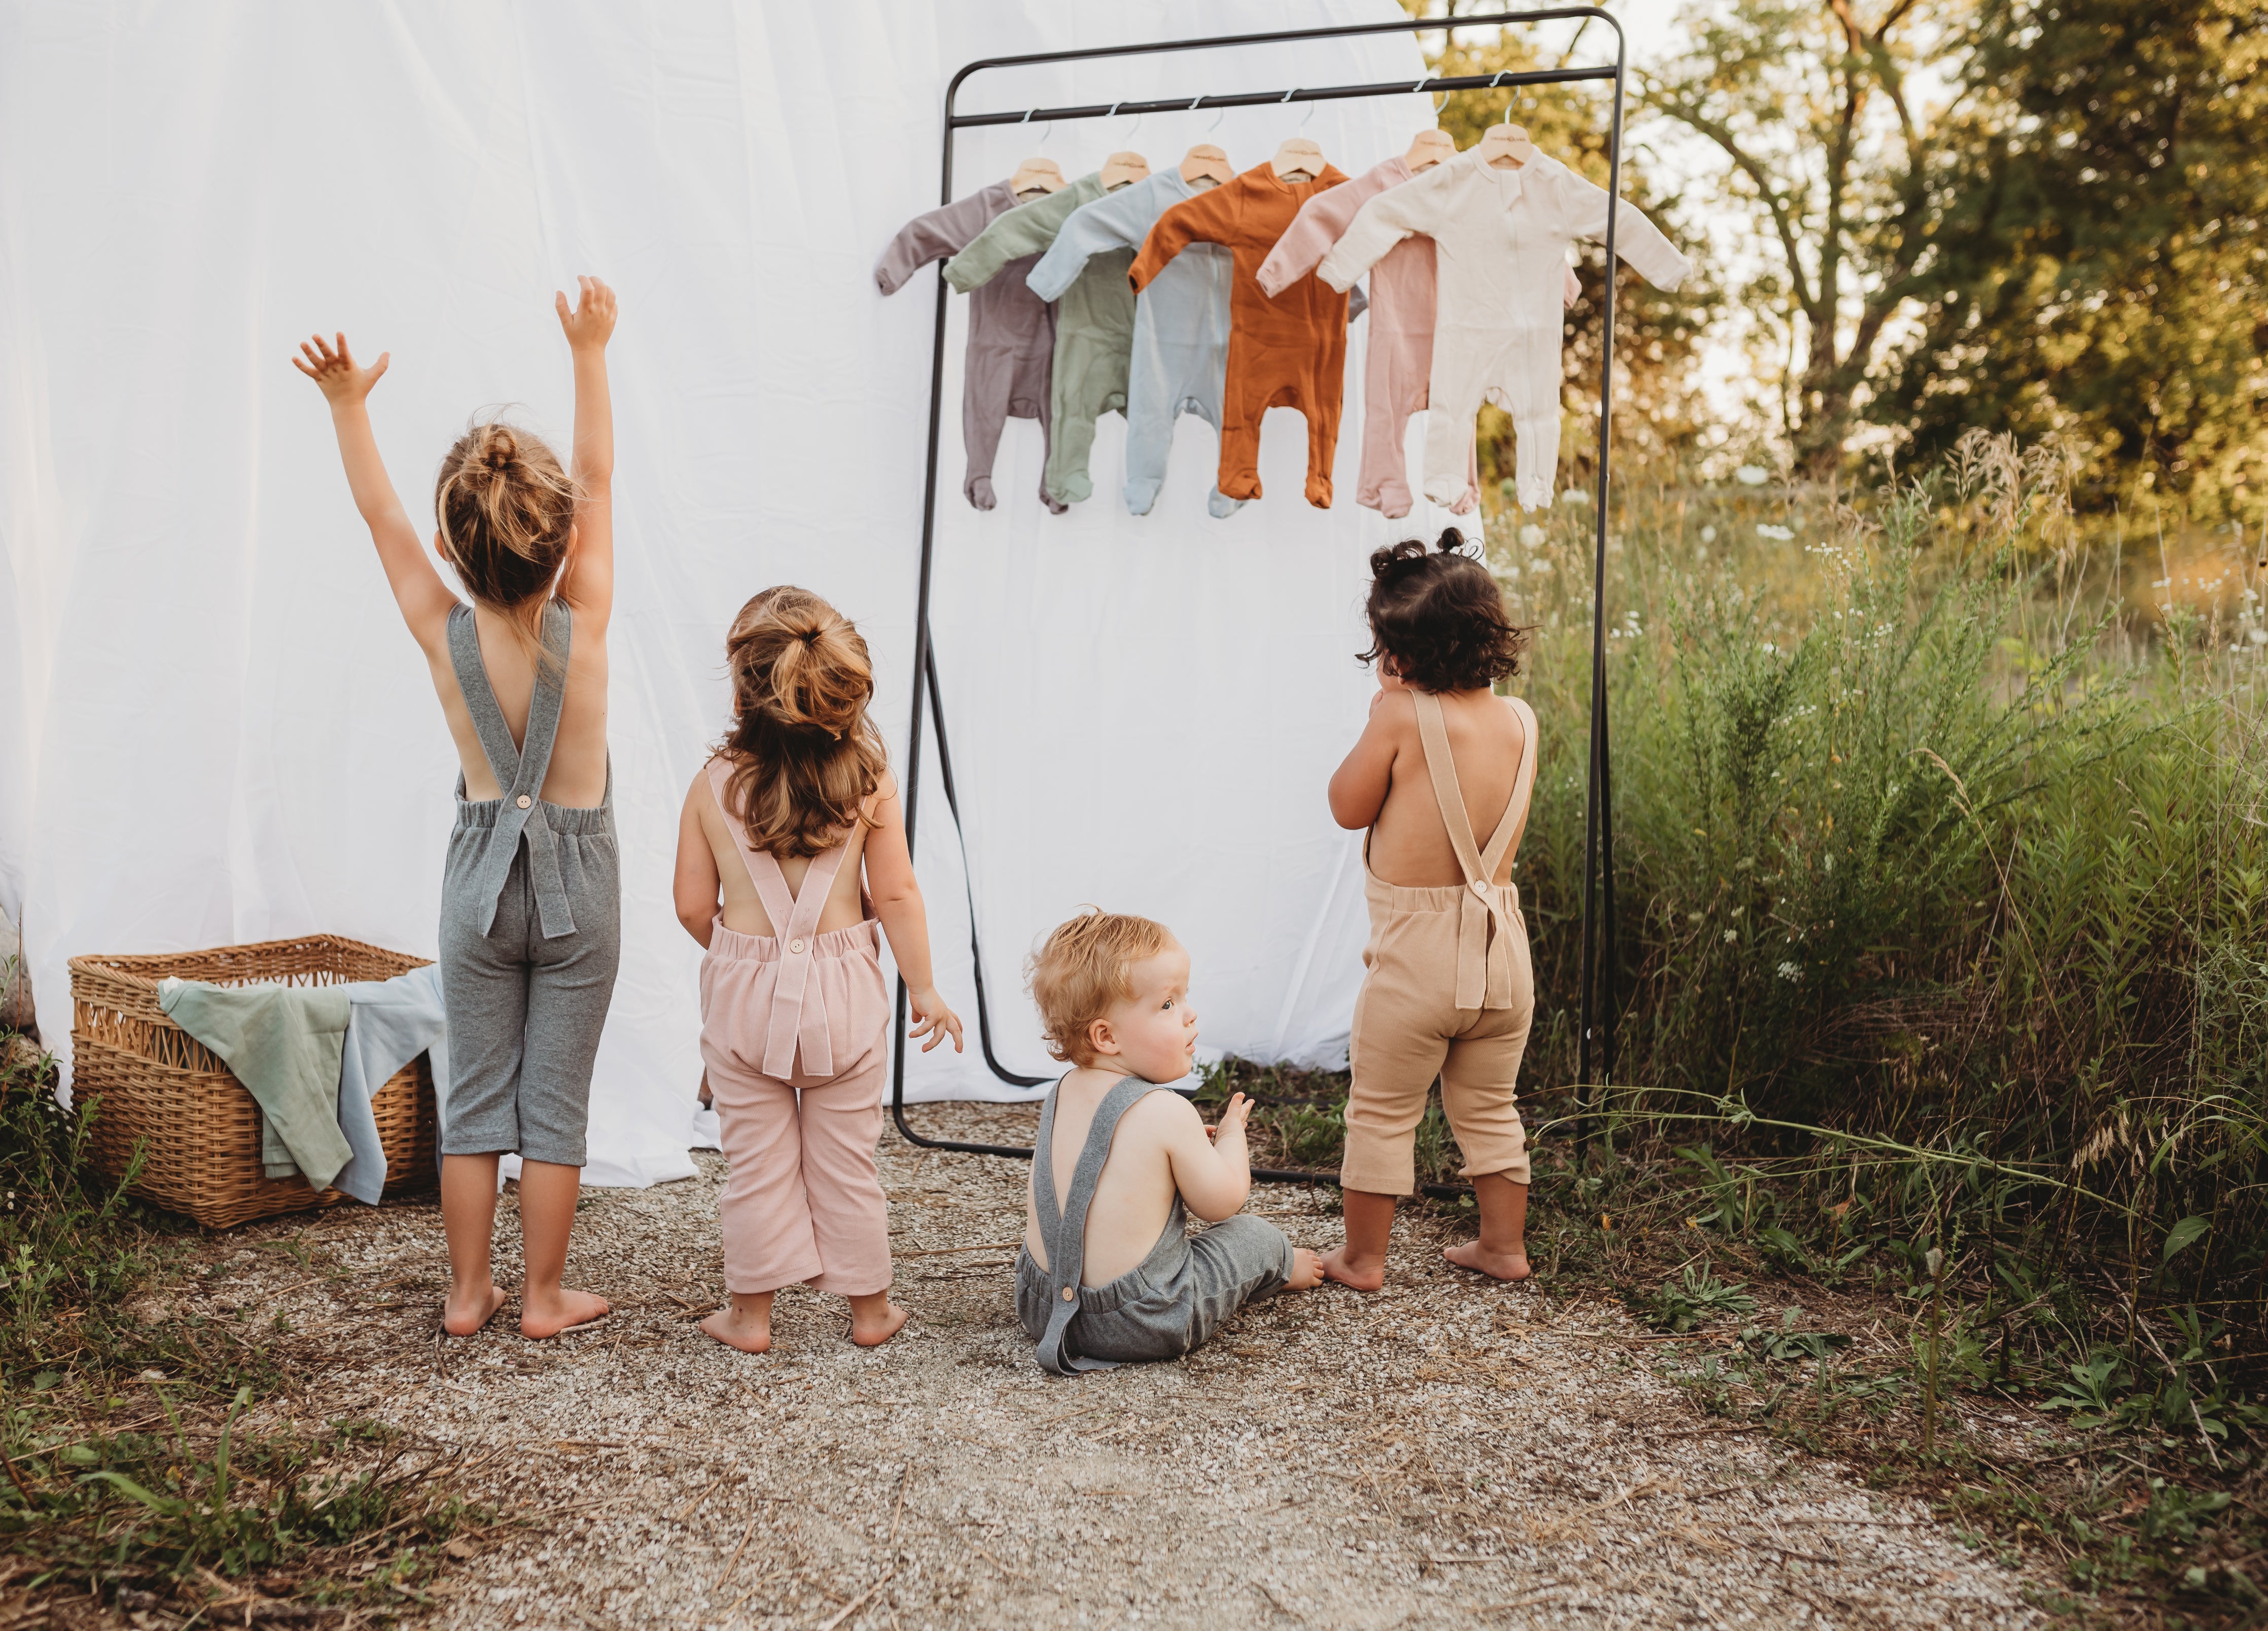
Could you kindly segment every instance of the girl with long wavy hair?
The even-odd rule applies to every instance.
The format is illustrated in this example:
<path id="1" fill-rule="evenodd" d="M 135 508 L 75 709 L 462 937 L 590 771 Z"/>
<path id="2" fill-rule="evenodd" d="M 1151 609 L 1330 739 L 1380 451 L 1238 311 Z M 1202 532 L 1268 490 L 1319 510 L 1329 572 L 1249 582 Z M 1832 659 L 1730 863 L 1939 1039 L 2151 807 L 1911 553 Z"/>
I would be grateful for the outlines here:
<path id="1" fill-rule="evenodd" d="M 874 1347 L 895 1334 L 908 1316 L 891 1303 L 887 1207 L 874 1156 L 881 1129 L 889 998 L 878 956 L 883 934 L 909 989 L 913 1039 L 961 1047 L 961 1023 L 934 990 L 924 907 L 912 867 L 902 806 L 880 735 L 866 712 L 873 688 L 868 649 L 853 624 L 816 594 L 784 585 L 762 591 L 742 607 L 726 638 L 735 717 L 726 738 L 691 782 L 681 817 L 674 896 L 679 919 L 706 951 L 701 970 L 702 1051 L 730 1170 L 719 1209 L 729 1304 L 703 1322 L 702 1330 L 745 1353 L 767 1351 L 776 1290 L 797 1282 L 849 1298 L 853 1342 Z"/>

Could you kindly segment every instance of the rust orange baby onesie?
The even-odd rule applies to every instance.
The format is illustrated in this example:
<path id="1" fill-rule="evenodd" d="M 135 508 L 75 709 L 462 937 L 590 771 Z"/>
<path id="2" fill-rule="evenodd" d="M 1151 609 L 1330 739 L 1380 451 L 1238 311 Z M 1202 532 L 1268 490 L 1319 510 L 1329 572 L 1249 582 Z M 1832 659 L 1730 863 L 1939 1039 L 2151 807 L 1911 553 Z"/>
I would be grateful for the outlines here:
<path id="1" fill-rule="evenodd" d="M 1262 417 L 1270 406 L 1291 406 L 1307 421 L 1309 450 L 1306 492 L 1311 505 L 1328 508 L 1332 500 L 1331 473 L 1343 398 L 1347 298 L 1307 273 L 1270 299 L 1257 282 L 1259 269 L 1308 197 L 1346 181 L 1344 173 L 1328 165 L 1313 181 L 1286 182 L 1265 163 L 1167 210 L 1152 229 L 1129 274 L 1138 292 L 1191 243 L 1215 243 L 1229 250 L 1234 264 L 1218 488 L 1227 498 L 1248 499 L 1261 497 L 1258 457 Z"/>

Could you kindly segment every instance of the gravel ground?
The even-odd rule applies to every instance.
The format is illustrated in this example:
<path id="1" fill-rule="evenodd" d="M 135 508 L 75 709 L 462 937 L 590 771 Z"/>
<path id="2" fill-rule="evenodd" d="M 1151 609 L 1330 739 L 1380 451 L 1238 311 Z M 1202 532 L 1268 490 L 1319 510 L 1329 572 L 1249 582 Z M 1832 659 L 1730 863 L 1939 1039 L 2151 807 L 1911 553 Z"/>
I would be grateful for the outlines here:
<path id="1" fill-rule="evenodd" d="M 1012 1313 L 1009 1250 L 1021 1229 L 1022 1164 L 915 1148 L 891 1133 L 881 1149 L 908 1329 L 878 1351 L 851 1347 L 843 1303 L 795 1288 L 781 1295 L 771 1354 L 746 1358 L 706 1339 L 689 1321 L 722 1293 L 714 1210 L 723 1161 L 703 1154 L 701 1177 L 642 1192 L 593 1191 L 582 1205 L 572 1275 L 616 1303 L 612 1320 L 545 1347 L 519 1338 L 514 1304 L 475 1339 L 437 1339 L 446 1258 L 435 1207 L 345 1208 L 224 1237 L 207 1298 L 320 1335 L 325 1362 L 294 1408 L 376 1417 L 468 1452 L 468 1493 L 502 1515 L 444 1579 L 433 1626 L 1083 1627 L 1852 1625 L 2017 1627 L 2038 1623 L 2015 1574 L 1963 1547 L 1917 1502 L 1867 1492 L 1849 1472 L 1690 1411 L 1618 1306 L 1563 1303 L 1447 1269 L 1436 1255 L 1454 1224 L 1399 1224 L 1388 1290 L 1371 1298 L 1331 1287 L 1250 1309 L 1210 1347 L 1182 1362 L 1052 1379 L 1038 1370 Z M 1336 1216 L 1305 1192 L 1261 1188 L 1253 1205 L 1306 1246 L 1334 1242 Z M 1031 1111 L 954 1105 L 921 1112 L 933 1131 L 1028 1143 Z M 321 1247 L 346 1273 L 288 1286 L 303 1270 L 254 1244 L 295 1235 Z M 500 1265 L 517 1258 L 510 1201 L 499 1223 Z"/>

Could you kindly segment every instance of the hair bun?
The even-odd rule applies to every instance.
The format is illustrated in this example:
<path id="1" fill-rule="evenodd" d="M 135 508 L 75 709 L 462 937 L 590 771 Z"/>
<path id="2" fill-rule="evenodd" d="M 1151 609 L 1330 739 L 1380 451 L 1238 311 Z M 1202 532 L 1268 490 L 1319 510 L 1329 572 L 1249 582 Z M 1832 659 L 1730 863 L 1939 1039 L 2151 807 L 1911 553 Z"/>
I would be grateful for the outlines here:
<path id="1" fill-rule="evenodd" d="M 1427 557 L 1427 547 L 1421 539 L 1405 539 L 1395 544 L 1373 550 L 1370 557 L 1370 566 L 1375 581 L 1383 582 L 1397 577 Z"/>
<path id="2" fill-rule="evenodd" d="M 1461 531 L 1455 526 L 1443 529 L 1437 544 L 1437 550 L 1443 553 L 1461 551 L 1466 542 Z"/>

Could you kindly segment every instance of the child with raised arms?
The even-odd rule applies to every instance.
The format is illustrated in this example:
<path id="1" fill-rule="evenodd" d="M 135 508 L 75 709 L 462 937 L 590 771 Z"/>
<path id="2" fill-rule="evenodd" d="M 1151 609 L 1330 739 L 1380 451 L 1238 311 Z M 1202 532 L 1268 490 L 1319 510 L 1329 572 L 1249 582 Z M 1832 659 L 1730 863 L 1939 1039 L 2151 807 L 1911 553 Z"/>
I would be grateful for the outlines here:
<path id="1" fill-rule="evenodd" d="M 1274 1224 L 1240 1214 L 1251 1185 L 1245 1132 L 1249 1103 L 1236 1093 L 1210 1133 L 1192 1104 L 1164 1086 L 1187 1076 L 1194 1059 L 1197 1019 L 1189 1002 L 1189 955 L 1161 925 L 1143 918 L 1088 911 L 1055 929 L 1029 965 L 1030 984 L 1053 1057 L 1071 1066 L 1043 1102 L 1027 1198 L 1027 1228 L 1015 1279 L 1018 1313 L 1043 1368 L 1057 1375 L 1180 1356 L 1204 1343 L 1241 1307 L 1285 1290 L 1312 1288 L 1322 1278 L 1315 1253 L 1293 1247 Z M 1214 1226 L 1192 1238 L 1185 1233 L 1189 1212 Z"/>
<path id="2" fill-rule="evenodd" d="M 1345 1244 L 1322 1258 L 1324 1274 L 1362 1291 L 1381 1288 L 1396 1199 L 1414 1192 L 1414 1136 L 1434 1080 L 1476 1192 L 1480 1236 L 1444 1253 L 1451 1262 L 1506 1280 L 1528 1275 L 1523 1228 L 1531 1168 L 1514 1089 L 1535 1005 L 1529 948 L 1517 888 L 1511 879 L 1535 772 L 1536 718 L 1525 700 L 1496 696 L 1494 683 L 1515 672 L 1526 638 L 1507 618 L 1500 589 L 1484 565 L 1462 553 L 1453 528 L 1432 550 L 1416 539 L 1373 552 L 1367 614 L 1379 680 L 1364 732 L 1329 783 L 1329 808 L 1341 827 L 1365 830 L 1366 889 L 1372 927 L 1351 1035 L 1351 1081 L 1342 1172 Z"/>
<path id="3" fill-rule="evenodd" d="M 450 1086 L 442 1116 L 442 1207 L 452 1272 L 443 1326 L 454 1336 L 479 1331 L 506 1299 L 491 1275 L 491 1245 L 501 1155 L 518 1152 L 524 1260 L 521 1332 L 541 1339 L 607 1315 L 605 1300 L 562 1283 L 583 1168 L 592 1068 L 619 965 L 619 875 L 607 737 L 607 635 L 614 585 L 611 495 L 614 449 L 605 351 L 617 314 L 612 290 L 585 276 L 575 308 L 559 293 L 554 302 L 571 356 L 576 400 L 571 472 L 539 438 L 502 422 L 475 423 L 444 455 L 436 485 L 434 548 L 471 598 L 460 602 L 435 570 L 382 464 L 365 405 L 391 355 L 358 367 L 343 336 L 310 338 L 294 361 L 327 398 L 347 476 L 404 621 L 423 653 L 460 760 L 455 820 L 445 866 L 438 950 L 450 1043 Z"/>
<path id="4" fill-rule="evenodd" d="M 692 780 L 683 808 L 674 887 L 678 918 L 705 951 L 701 968 L 702 1053 L 730 1170 L 719 1208 L 729 1303 L 701 1324 L 715 1339 L 750 1354 L 769 1350 L 776 1291 L 799 1281 L 849 1299 L 851 1340 L 870 1347 L 889 1339 L 908 1317 L 887 1296 L 892 1279 L 887 1207 L 877 1169 L 890 1002 L 879 958 L 880 932 L 909 988 L 913 1039 L 961 1047 L 961 1023 L 934 990 L 924 902 L 914 875 L 902 806 L 880 734 L 866 712 L 873 685 L 867 647 L 853 624 L 816 594 L 785 585 L 761 592 L 740 609 L 725 640 L 735 715 L 726 738 Z"/>

